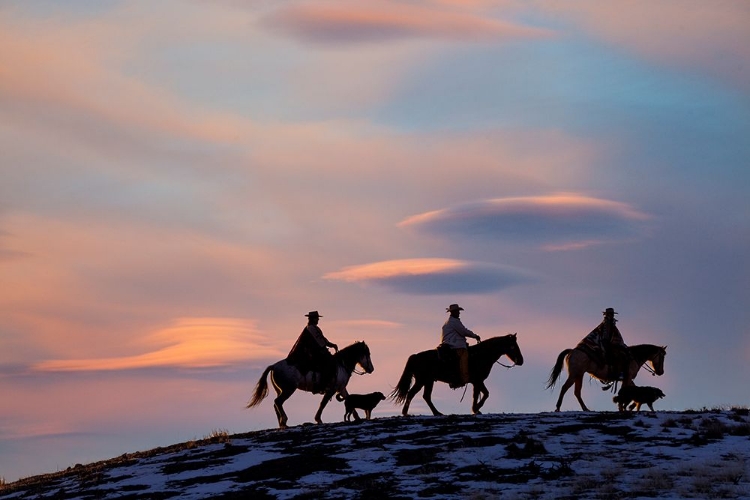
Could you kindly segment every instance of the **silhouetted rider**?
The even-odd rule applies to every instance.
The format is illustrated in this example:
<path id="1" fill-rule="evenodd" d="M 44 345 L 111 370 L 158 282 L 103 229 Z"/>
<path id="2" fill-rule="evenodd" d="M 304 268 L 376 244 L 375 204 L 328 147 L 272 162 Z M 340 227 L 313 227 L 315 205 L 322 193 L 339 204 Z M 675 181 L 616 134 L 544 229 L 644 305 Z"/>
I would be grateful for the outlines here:
<path id="1" fill-rule="evenodd" d="M 322 316 L 316 311 L 312 311 L 305 315 L 308 319 L 308 323 L 298 338 L 287 357 L 287 361 L 298 369 L 303 376 L 311 371 L 319 373 L 319 377 L 313 377 L 313 392 L 322 393 L 331 382 L 335 374 L 335 362 L 333 356 L 327 348 L 331 347 L 338 353 L 338 346 L 327 339 L 318 325 L 319 320 Z"/>
<path id="2" fill-rule="evenodd" d="M 617 321 L 613 315 L 619 314 L 612 308 L 607 308 L 603 313 L 604 317 L 601 323 L 587 335 L 586 339 L 599 346 L 604 356 L 604 360 L 609 368 L 610 376 L 611 380 L 618 380 L 621 374 L 623 377 L 623 385 L 627 385 L 630 383 L 629 376 L 629 363 L 631 359 L 630 353 L 616 324 Z"/>
<path id="3" fill-rule="evenodd" d="M 452 304 L 445 310 L 451 314 L 442 327 L 441 345 L 446 345 L 451 348 L 457 357 L 457 374 L 456 379 L 449 385 L 453 388 L 460 387 L 468 383 L 469 377 L 468 344 L 466 340 L 467 336 L 473 338 L 479 342 L 480 337 L 464 326 L 459 318 L 461 310 L 465 310 L 456 304 Z"/>

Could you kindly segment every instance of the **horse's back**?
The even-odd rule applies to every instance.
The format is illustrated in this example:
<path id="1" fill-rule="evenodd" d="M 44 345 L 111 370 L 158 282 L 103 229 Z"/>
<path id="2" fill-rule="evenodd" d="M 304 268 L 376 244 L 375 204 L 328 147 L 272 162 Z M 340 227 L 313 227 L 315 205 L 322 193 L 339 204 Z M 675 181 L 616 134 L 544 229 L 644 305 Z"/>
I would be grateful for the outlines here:
<path id="1" fill-rule="evenodd" d="M 285 358 L 271 365 L 271 376 L 275 385 L 296 385 L 303 376 L 302 375 L 298 368 L 293 365 Z"/>
<path id="2" fill-rule="evenodd" d="M 569 352 L 567 356 L 568 371 L 573 372 L 587 372 L 594 369 L 601 364 L 595 359 L 595 355 L 587 350 L 576 347 Z"/>

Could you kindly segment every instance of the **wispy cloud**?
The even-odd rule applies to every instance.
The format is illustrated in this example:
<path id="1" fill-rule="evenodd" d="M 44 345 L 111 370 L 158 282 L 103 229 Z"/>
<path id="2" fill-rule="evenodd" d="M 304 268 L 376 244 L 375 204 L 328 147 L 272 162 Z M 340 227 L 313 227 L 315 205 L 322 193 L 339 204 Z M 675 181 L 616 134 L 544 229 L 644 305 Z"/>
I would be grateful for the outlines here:
<path id="1" fill-rule="evenodd" d="M 517 24 L 456 9 L 447 9 L 443 6 L 429 6 L 381 1 L 358 3 L 312 3 L 285 7 L 267 17 L 265 21 L 267 26 L 286 32 L 303 41 L 331 43 L 351 43 L 422 38 L 471 41 L 479 41 L 550 36 L 551 32 L 543 29 Z"/>
<path id="2" fill-rule="evenodd" d="M 722 79 L 746 90 L 750 88 L 750 11 L 747 2 L 705 2 L 698 0 L 691 0 L 679 2 L 654 2 L 647 0 L 637 0 L 629 2 L 601 2 L 594 0 L 558 1 L 543 3 L 543 9 L 552 12 L 556 18 L 563 17 L 573 19 L 594 35 L 640 56 L 666 65 L 684 68 L 701 69 L 705 74 Z"/>
<path id="3" fill-rule="evenodd" d="M 528 273 L 514 268 L 488 263 L 436 258 L 420 258 L 416 259 L 391 260 L 350 267 L 324 275 L 324 279 L 377 285 L 399 292 L 421 294 L 473 293 L 488 293 L 531 281 L 535 279 Z"/>
<path id="4" fill-rule="evenodd" d="M 176 321 L 174 325 L 149 335 L 145 341 L 148 351 L 141 354 L 120 357 L 89 359 L 48 360 L 35 364 L 32 368 L 38 371 L 114 371 L 161 367 L 182 368 L 204 368 L 225 366 L 249 360 L 279 357 L 283 353 L 264 342 L 263 336 L 257 331 L 253 322 L 248 320 L 229 318 L 184 318 Z"/>
<path id="5" fill-rule="evenodd" d="M 502 239 L 507 242 L 536 242 L 551 250 L 582 248 L 593 244 L 633 237 L 644 221 L 648 220 L 649 216 L 624 203 L 576 194 L 556 194 L 547 196 L 499 198 L 464 204 L 412 216 L 401 222 L 398 226 L 436 235 L 475 238 Z"/>
<path id="6" fill-rule="evenodd" d="M 382 329 L 394 329 L 403 326 L 401 323 L 385 320 L 369 319 L 360 319 L 356 320 L 348 320 L 332 321 L 327 324 L 343 327 L 358 329 L 369 329 L 373 328 Z"/>

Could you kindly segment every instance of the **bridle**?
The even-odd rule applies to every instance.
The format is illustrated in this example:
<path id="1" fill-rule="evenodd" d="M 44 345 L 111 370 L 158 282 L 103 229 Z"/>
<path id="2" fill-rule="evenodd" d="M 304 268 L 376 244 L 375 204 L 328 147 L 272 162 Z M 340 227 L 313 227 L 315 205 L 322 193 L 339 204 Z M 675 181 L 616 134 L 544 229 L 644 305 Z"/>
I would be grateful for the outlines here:
<path id="1" fill-rule="evenodd" d="M 652 376 L 656 376 L 657 374 L 654 368 L 653 368 L 647 363 L 650 361 L 652 366 L 654 362 L 652 359 L 647 359 L 643 362 L 642 366 L 644 369 L 652 374 Z M 659 353 L 658 353 L 656 357 L 662 357 L 662 363 L 664 354 L 661 352 Z"/>

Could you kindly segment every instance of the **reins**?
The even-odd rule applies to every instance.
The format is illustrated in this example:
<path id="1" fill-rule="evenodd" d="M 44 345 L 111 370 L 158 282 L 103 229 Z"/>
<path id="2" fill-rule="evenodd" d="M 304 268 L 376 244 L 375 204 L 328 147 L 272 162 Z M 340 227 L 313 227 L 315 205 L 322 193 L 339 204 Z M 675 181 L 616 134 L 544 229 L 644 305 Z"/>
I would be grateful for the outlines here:
<path id="1" fill-rule="evenodd" d="M 655 370 L 648 365 L 647 362 L 644 362 L 642 366 L 644 369 L 652 374 L 652 376 L 656 376 L 656 374 Z"/>
<path id="2" fill-rule="evenodd" d="M 359 363 L 359 360 L 345 358 L 340 360 L 339 363 L 345 368 L 343 369 L 349 370 L 348 363 L 352 363 L 353 365 L 350 372 L 359 375 L 364 375 L 368 372 L 364 371 L 360 371 L 356 368 Z"/>
<path id="3" fill-rule="evenodd" d="M 495 363 L 507 369 L 510 369 L 518 365 L 515 364 L 511 365 L 506 365 L 500 362 L 499 359 L 495 362 Z"/>
<path id="4" fill-rule="evenodd" d="M 652 374 L 652 376 L 656 376 L 657 375 L 655 371 L 648 363 L 650 361 L 652 365 L 654 362 L 654 360 L 648 357 L 645 357 L 647 358 L 640 364 L 641 367 Z M 654 356 L 650 354 L 651 355 L 646 355 L 649 356 Z M 658 358 L 658 353 L 657 356 Z"/>
<path id="5" fill-rule="evenodd" d="M 365 371 L 361 371 L 361 372 L 356 369 L 356 363 L 355 366 L 352 370 L 352 374 L 353 373 L 357 375 L 363 375 L 367 373 Z"/>

